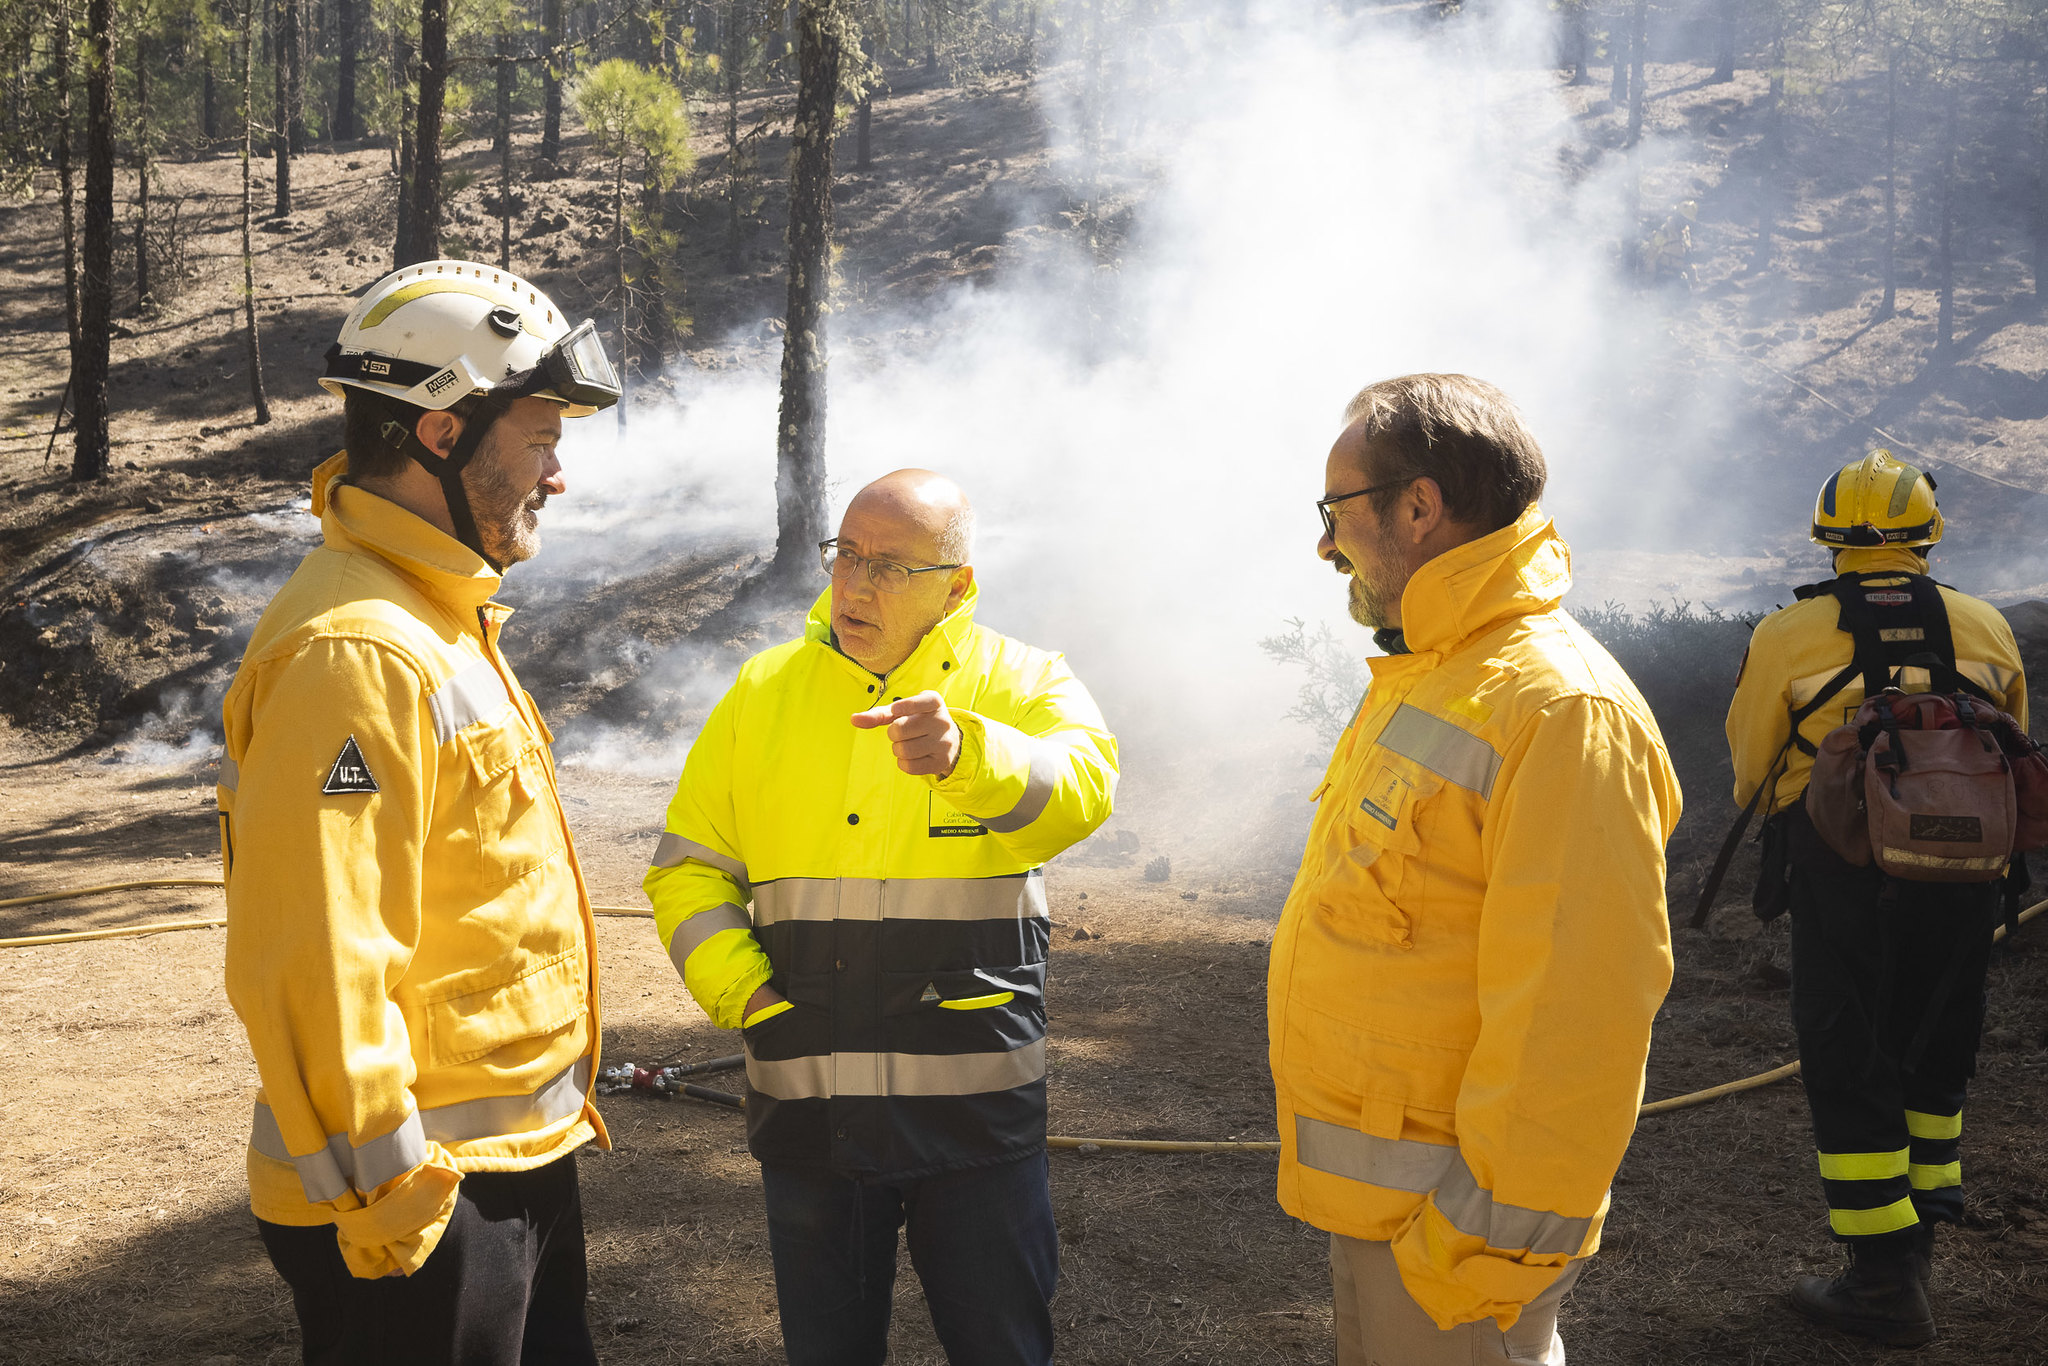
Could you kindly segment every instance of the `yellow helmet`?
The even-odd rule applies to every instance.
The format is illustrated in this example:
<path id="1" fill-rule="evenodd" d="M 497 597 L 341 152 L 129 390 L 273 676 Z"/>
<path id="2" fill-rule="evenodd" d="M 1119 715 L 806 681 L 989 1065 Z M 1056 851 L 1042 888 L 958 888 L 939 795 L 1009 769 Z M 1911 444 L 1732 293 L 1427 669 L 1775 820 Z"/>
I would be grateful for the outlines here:
<path id="1" fill-rule="evenodd" d="M 1935 544 L 1942 538 L 1944 523 L 1936 502 L 1934 477 L 1895 459 L 1889 450 L 1879 449 L 1833 474 L 1818 492 L 1810 538 L 1815 542 L 1832 548 L 1919 547 Z"/>

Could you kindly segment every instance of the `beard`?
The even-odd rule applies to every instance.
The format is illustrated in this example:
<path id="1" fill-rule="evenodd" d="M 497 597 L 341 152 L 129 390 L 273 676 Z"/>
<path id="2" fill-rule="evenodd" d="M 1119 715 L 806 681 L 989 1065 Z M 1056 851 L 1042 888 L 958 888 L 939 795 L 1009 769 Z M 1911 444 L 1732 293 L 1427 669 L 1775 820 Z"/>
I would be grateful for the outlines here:
<path id="1" fill-rule="evenodd" d="M 1378 631 L 1391 627 L 1393 614 L 1405 585 L 1393 582 L 1384 571 L 1376 575 L 1363 574 L 1354 564 L 1340 554 L 1336 557 L 1335 564 L 1341 571 L 1348 573 L 1350 580 L 1347 591 L 1347 608 L 1352 619 L 1369 630 Z"/>
<path id="2" fill-rule="evenodd" d="M 463 474 L 479 536 L 487 557 L 503 568 L 533 558 L 540 546 L 537 511 L 546 504 L 547 494 L 542 488 L 520 489 L 496 461 L 479 458 Z"/>

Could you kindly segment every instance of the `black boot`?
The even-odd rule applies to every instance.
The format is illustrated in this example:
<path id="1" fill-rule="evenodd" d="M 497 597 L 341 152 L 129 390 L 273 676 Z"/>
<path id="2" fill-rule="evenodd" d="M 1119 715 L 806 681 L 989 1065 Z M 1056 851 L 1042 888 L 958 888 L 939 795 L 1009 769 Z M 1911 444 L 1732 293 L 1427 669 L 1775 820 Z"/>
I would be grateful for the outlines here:
<path id="1" fill-rule="evenodd" d="M 1851 1243 L 1851 1266 L 1833 1278 L 1803 1277 L 1792 1291 L 1793 1307 L 1806 1317 L 1825 1326 L 1894 1346 L 1917 1346 L 1934 1340 L 1936 1330 L 1922 1281 L 1917 1273 L 1913 1248 L 1893 1245 L 1881 1249 L 1862 1243 Z"/>
<path id="2" fill-rule="evenodd" d="M 1930 1289 L 1932 1277 L 1932 1255 L 1935 1239 L 1936 1224 L 1924 1221 L 1914 1226 L 1911 1252 L 1915 1274 L 1923 1289 Z"/>

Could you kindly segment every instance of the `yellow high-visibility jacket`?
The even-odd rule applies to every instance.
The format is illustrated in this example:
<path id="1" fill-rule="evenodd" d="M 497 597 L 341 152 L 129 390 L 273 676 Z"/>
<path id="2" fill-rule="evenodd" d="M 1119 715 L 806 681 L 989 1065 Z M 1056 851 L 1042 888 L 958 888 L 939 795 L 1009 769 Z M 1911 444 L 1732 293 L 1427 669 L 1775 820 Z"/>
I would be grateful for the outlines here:
<path id="1" fill-rule="evenodd" d="M 1826 593 L 1807 597 L 1762 619 L 1753 632 L 1726 721 L 1735 779 L 1734 794 L 1738 806 L 1746 805 L 1777 761 L 1777 778 L 1764 814 L 1783 810 L 1799 800 L 1808 784 L 1813 757 L 1797 744 L 1787 747 L 1791 714 L 1808 703 L 1852 660 L 1853 637 L 1840 628 L 1840 601 Z M 1941 586 L 1957 670 L 1984 689 L 2023 726 L 2028 722 L 2027 693 L 2020 656 L 2008 621 L 1989 603 Z M 1926 575 L 1928 562 L 1917 552 L 1903 547 L 1836 551 L 1838 574 L 1896 573 L 1901 578 L 1865 580 L 1864 586 L 1875 591 L 1906 586 L 1905 575 Z M 1866 696 L 1864 680 L 1857 674 L 1800 725 L 1800 737 L 1814 747 L 1832 730 L 1851 719 Z M 1898 685 L 1910 691 L 1929 686 L 1926 670 L 1908 667 L 1894 672 Z"/>
<path id="2" fill-rule="evenodd" d="M 1680 789 L 1653 717 L 1627 676 L 1559 606 L 1569 584 L 1569 550 L 1533 506 L 1513 525 L 1440 555 L 1417 570 L 1401 598 L 1407 653 L 1371 659 L 1372 684 L 1326 771 L 1304 858 L 1273 941 L 1269 986 L 1270 1050 L 1282 1147 L 1278 1197 L 1288 1213 L 1335 1234 L 1390 1242 L 1406 1290 L 1442 1329 L 1491 1316 L 1506 1329 L 1570 1260 L 1595 1253 L 1610 1184 L 1635 1126 L 1653 1018 L 1673 972 L 1664 895 L 1664 845 L 1680 813 Z"/>
<path id="3" fill-rule="evenodd" d="M 1092 700 L 1061 658 L 975 625 L 972 591 L 886 679 L 868 672 L 832 644 L 828 591 L 812 609 L 805 636 L 750 658 L 691 746 L 645 886 L 663 944 L 692 994 L 719 1027 L 739 1028 L 748 997 L 767 981 L 790 1002 L 746 1023 L 749 1146 L 764 1161 L 899 1178 L 988 1164 L 1042 1148 L 1045 1134 L 1045 979 L 1050 930 L 1040 865 L 1096 829 L 1111 812 L 1117 748 Z M 856 730 L 852 714 L 927 689 L 941 694 L 963 736 L 956 768 L 945 778 L 907 776 L 898 767 L 885 729 Z"/>
<path id="4" fill-rule="evenodd" d="M 263 614 L 224 703 L 225 746 L 218 791 L 227 895 L 226 991 L 246 1029 L 261 1081 L 247 1159 L 252 1209 L 260 1219 L 288 1225 L 334 1224 L 345 1262 L 358 1278 L 418 1270 L 433 1250 L 453 1210 L 461 1173 L 536 1168 L 606 1134 L 590 1098 L 599 1044 L 597 972 L 590 904 L 557 792 L 547 729 L 498 649 L 507 609 L 488 601 L 501 579 L 472 551 L 397 505 L 334 479 L 346 466 L 339 455 L 315 471 L 314 504 L 325 534 Z"/>

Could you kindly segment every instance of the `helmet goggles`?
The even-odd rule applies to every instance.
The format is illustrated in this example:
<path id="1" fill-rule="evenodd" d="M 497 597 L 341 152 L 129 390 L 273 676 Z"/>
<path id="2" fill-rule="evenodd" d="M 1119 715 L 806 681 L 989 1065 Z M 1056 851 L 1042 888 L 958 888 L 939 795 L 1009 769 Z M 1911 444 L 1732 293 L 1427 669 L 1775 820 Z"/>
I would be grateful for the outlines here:
<path id="1" fill-rule="evenodd" d="M 521 375 L 513 375 L 492 389 L 492 393 L 511 397 L 533 395 L 556 398 L 571 406 L 602 410 L 616 404 L 621 399 L 622 387 L 592 320 L 586 319 L 549 348 L 533 369 Z"/>

